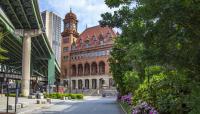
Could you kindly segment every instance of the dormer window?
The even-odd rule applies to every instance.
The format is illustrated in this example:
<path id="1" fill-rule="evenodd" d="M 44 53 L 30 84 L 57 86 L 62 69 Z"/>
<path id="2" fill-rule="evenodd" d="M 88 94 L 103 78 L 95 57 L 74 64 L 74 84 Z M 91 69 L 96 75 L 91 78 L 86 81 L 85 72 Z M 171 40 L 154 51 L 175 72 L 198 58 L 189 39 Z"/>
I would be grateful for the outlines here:
<path id="1" fill-rule="evenodd" d="M 112 35 L 108 30 L 107 35 L 107 37 L 110 39 L 112 39 Z"/>
<path id="2" fill-rule="evenodd" d="M 104 39 L 102 34 L 100 34 L 99 39 L 100 46 L 101 45 L 105 44 L 104 43 Z"/>
<path id="3" fill-rule="evenodd" d="M 95 35 L 92 36 L 94 37 L 92 37 L 95 42 L 97 40 Z"/>
<path id="4" fill-rule="evenodd" d="M 86 48 L 89 48 L 90 47 L 89 42 L 89 40 L 86 40 L 85 43 Z"/>
<path id="5" fill-rule="evenodd" d="M 100 45 L 103 45 L 104 43 L 104 41 L 102 40 L 100 40 Z"/>
<path id="6" fill-rule="evenodd" d="M 81 38 L 80 40 L 80 44 L 82 44 L 83 43 Z"/>

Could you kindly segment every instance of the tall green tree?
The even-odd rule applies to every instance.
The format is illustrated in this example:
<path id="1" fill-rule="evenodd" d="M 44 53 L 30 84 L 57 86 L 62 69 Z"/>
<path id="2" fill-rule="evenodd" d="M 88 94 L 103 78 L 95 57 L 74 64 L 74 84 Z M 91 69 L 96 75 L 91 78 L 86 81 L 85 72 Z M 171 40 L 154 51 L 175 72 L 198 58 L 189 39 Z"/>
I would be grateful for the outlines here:
<path id="1" fill-rule="evenodd" d="M 172 70 L 183 73 L 186 78 L 188 83 L 187 87 L 190 87 L 189 91 L 186 93 L 189 97 L 188 104 L 183 104 L 184 106 L 187 105 L 192 111 L 196 113 L 194 110 L 199 108 L 200 106 L 193 104 L 198 104 L 199 100 L 190 100 L 193 98 L 198 97 L 200 84 L 200 60 L 199 62 L 200 54 L 200 8 L 200 4 L 199 0 L 122 0 L 105 0 L 105 3 L 111 8 L 115 7 L 119 7 L 119 10 L 115 11 L 114 14 L 108 13 L 102 14 L 103 19 L 99 22 L 103 26 L 108 25 L 112 27 L 116 27 L 121 29 L 122 31 L 121 35 L 116 39 L 113 50 L 111 54 L 110 64 L 111 68 L 111 72 L 116 82 L 119 86 L 120 90 L 126 91 L 123 81 L 119 81 L 124 79 L 126 72 L 134 70 L 137 71 L 141 79 L 145 79 L 145 69 L 149 67 L 157 65 L 165 68 L 170 71 Z M 171 94 L 169 91 L 168 95 Z"/>

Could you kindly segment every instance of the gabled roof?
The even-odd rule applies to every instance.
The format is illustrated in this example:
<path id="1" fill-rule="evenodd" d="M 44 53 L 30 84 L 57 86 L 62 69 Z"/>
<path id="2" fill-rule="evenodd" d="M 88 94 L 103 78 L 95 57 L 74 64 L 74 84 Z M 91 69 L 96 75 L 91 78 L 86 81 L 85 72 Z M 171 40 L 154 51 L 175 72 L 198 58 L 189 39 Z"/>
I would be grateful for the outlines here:
<path id="1" fill-rule="evenodd" d="M 100 45 L 100 41 L 103 40 L 104 44 L 109 44 L 113 43 L 112 40 L 112 39 L 116 37 L 116 33 L 114 32 L 112 28 L 105 26 L 107 27 L 102 27 L 99 25 L 97 26 L 96 26 L 85 29 L 86 30 L 82 32 L 77 40 L 76 44 L 77 48 L 77 49 L 84 48 L 85 48 L 86 41 L 88 44 L 89 42 L 90 47 L 94 47 Z"/>

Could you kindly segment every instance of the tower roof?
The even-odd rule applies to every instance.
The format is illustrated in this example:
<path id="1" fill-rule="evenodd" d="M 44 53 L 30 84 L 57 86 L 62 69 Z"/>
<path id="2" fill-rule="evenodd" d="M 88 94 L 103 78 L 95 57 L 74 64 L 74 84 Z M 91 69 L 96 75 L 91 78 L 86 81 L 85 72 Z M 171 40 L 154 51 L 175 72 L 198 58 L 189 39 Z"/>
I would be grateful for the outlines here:
<path id="1" fill-rule="evenodd" d="M 70 8 L 70 12 L 65 15 L 65 19 L 73 19 L 77 20 L 77 16 L 73 13 L 71 9 Z"/>

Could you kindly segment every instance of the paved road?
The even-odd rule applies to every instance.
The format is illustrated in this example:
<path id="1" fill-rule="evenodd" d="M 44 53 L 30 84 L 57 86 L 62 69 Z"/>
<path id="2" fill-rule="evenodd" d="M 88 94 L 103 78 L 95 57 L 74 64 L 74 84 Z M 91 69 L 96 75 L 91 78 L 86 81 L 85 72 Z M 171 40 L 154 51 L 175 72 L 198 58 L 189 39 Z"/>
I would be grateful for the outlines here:
<path id="1" fill-rule="evenodd" d="M 83 101 L 71 101 L 63 102 L 47 108 L 45 109 L 36 110 L 31 114 L 124 114 L 119 105 L 116 103 L 115 98 L 112 97 L 108 98 L 94 97 L 90 97 Z"/>

